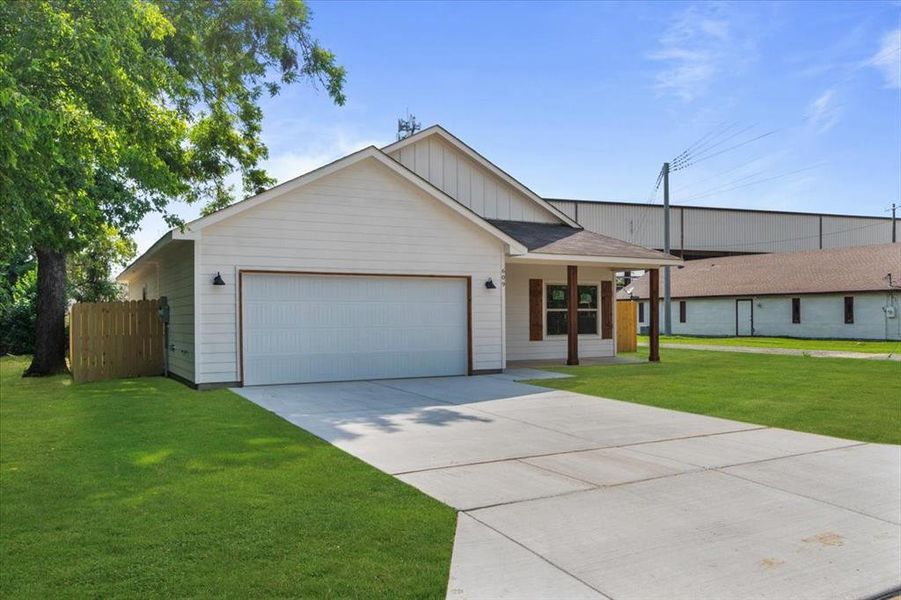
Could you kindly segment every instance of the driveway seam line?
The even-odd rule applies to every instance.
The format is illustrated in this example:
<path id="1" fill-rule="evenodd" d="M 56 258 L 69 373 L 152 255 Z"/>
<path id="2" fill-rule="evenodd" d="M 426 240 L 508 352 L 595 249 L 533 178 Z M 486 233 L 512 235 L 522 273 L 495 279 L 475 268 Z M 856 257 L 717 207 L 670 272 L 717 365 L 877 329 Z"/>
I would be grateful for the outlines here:
<path id="1" fill-rule="evenodd" d="M 423 398 L 433 402 L 436 402 L 443 405 L 455 406 L 455 403 L 441 400 L 420 393 L 402 389 L 374 380 L 368 382 L 375 385 L 396 391 L 409 394 Z"/>
<path id="2" fill-rule="evenodd" d="M 542 425 L 533 423 L 473 406 L 473 403 L 482 401 L 470 401 L 462 403 L 444 402 L 444 404 L 461 407 L 495 417 L 524 424 L 578 440 L 595 443 L 594 441 L 583 437 L 561 431 Z M 410 393 L 430 400 L 440 401 L 426 395 L 416 392 L 410 392 L 385 384 L 378 384 L 397 391 Z M 549 392 L 556 392 L 561 391 L 550 388 L 545 388 L 542 386 L 532 386 L 547 390 Z M 519 384 L 523 386 L 529 384 Z M 488 461 L 492 463 L 498 461 Z"/>
<path id="3" fill-rule="evenodd" d="M 573 452 L 581 452 L 609 448 L 618 448 L 646 444 L 718 435 L 771 428 L 768 426 L 764 426 L 748 423 L 749 427 L 742 429 L 680 437 L 655 440 L 651 442 L 641 442 L 609 446 L 598 446 L 586 449 L 567 451 L 541 455 L 518 456 L 507 459 L 465 464 L 485 464 L 510 460 L 520 460 L 524 458 L 535 458 Z M 445 404 L 463 407 L 495 417 L 502 418 L 517 422 L 582 441 L 597 444 L 595 440 L 514 417 L 497 413 L 487 409 L 475 407 L 468 403 L 459 403 L 445 402 Z M 610 400 L 617 402 L 629 402 L 583 394 L 571 391 L 530 384 L 519 384 L 544 389 L 550 392 L 564 392 L 593 399 Z M 416 392 L 411 392 L 383 383 L 375 381 L 369 381 L 371 383 L 398 391 L 409 393 L 431 400 L 443 402 L 429 396 Z M 685 412 L 658 407 L 653 407 L 663 410 L 675 412 Z M 434 470 L 447 467 L 423 469 L 423 471 Z M 399 474 L 405 474 L 415 471 L 407 471 Z M 719 417 L 712 417 L 717 419 L 726 420 Z M 744 423 L 739 421 L 735 423 Z"/>
<path id="4" fill-rule="evenodd" d="M 565 476 L 591 485 L 596 489 L 604 489 L 620 487 L 628 485 L 669 478 L 689 474 L 708 471 L 712 469 L 687 463 L 684 464 L 693 468 L 682 471 L 660 475 L 652 476 L 639 479 L 608 484 L 600 484 L 586 480 L 581 479 L 549 468 L 525 462 L 525 464 L 543 469 L 556 474 Z M 574 490 L 547 497 L 553 497 L 588 491 L 591 490 Z M 510 504 L 540 499 L 542 498 L 535 498 L 526 500 L 514 501 L 499 504 Z M 484 508 L 488 507 L 480 507 L 479 509 Z"/>
<path id="5" fill-rule="evenodd" d="M 694 469 L 631 481 L 622 482 L 613 484 L 597 484 L 587 481 L 574 478 L 579 481 L 583 481 L 593 487 L 589 489 L 575 490 L 567 491 L 545 496 L 515 500 L 477 507 L 467 508 L 466 511 L 481 511 L 481 510 L 512 505 L 522 503 L 550 499 L 554 499 L 584 493 L 627 486 L 629 485 L 670 478 L 691 474 L 701 473 L 714 470 L 713 469 L 695 468 Z M 554 470 L 549 472 L 557 474 Z"/>
<path id="6" fill-rule="evenodd" d="M 512 461 L 517 460 L 521 461 L 529 459 L 588 452 L 600 450 L 623 448 L 630 448 L 635 446 L 661 442 L 665 442 L 738 433 L 748 431 L 754 431 L 770 428 L 765 426 L 748 429 L 743 429 L 681 437 L 665 438 L 657 440 L 605 446 L 600 445 L 582 449 L 566 450 L 540 454 L 514 456 L 506 458 L 476 461 L 472 462 L 394 472 L 388 472 L 393 475 L 404 475 L 414 473 L 434 471 L 465 466 L 472 466 Z M 528 422 L 489 413 L 493 416 L 505 418 L 525 424 L 532 425 Z M 587 438 L 576 438 L 582 441 L 594 442 Z M 684 463 L 691 466 L 699 466 L 689 463 Z M 647 453 L 641 453 L 650 456 Z"/>
<path id="7" fill-rule="evenodd" d="M 489 529 L 508 540 L 524 549 L 528 552 L 559 571 L 578 581 L 590 589 L 600 594 L 609 600 L 615 600 L 611 595 L 566 570 L 512 537 L 479 519 L 466 511 L 462 511 L 468 516 Z"/>
<path id="8" fill-rule="evenodd" d="M 633 445 L 637 445 L 699 437 L 703 437 L 763 429 L 772 428 L 769 426 L 763 426 L 751 423 L 746 423 L 749 427 L 741 429 L 672 438 L 666 438 L 658 440 L 616 445 L 612 446 L 602 446 L 593 449 L 605 448 L 626 447 Z M 574 434 L 564 432 L 546 426 L 538 425 L 529 421 L 497 413 L 487 409 L 482 409 L 474 408 L 474 409 L 493 416 L 505 418 L 525 424 L 541 428 L 550 431 L 594 443 L 598 442 L 589 438 Z M 630 404 L 638 404 L 629 402 L 597 396 L 592 396 L 566 390 L 558 390 L 548 387 L 549 391 L 568 392 L 568 393 L 587 397 L 593 400 L 601 400 L 619 402 Z M 666 411 L 675 412 L 685 412 L 669 409 L 639 404 L 641 406 L 648 406 Z M 711 417 L 708 415 L 696 415 L 716 419 L 730 421 L 729 419 L 724 419 L 720 417 Z M 740 421 L 733 421 L 737 423 L 745 423 Z M 687 414 L 698 414 L 696 413 L 684 413 Z"/>
<path id="9" fill-rule="evenodd" d="M 530 459 L 514 459 L 519 463 L 551 473 L 581 482 L 589 485 L 595 488 L 601 487 L 601 485 L 585 479 L 557 471 L 548 467 L 527 462 Z"/>
<path id="10" fill-rule="evenodd" d="M 799 456 L 804 456 L 865 445 L 867 442 L 853 442 L 846 445 L 820 449 L 791 454 L 736 463 L 731 463 L 726 465 L 712 466 L 701 465 L 685 461 L 676 461 L 708 470 L 715 470 L 755 464 L 779 460 Z M 677 460 L 637 449 L 633 450 L 649 457 L 660 459 L 661 458 L 672 460 Z M 659 442 L 651 442 L 643 445 L 651 445 Z"/>
<path id="11" fill-rule="evenodd" d="M 844 506 L 818 498 L 793 491 L 769 484 L 757 481 L 737 474 L 728 472 L 720 469 L 711 469 L 721 473 L 747 482 L 809 500 L 830 506 L 850 512 L 891 525 L 901 528 L 901 523 L 894 522 L 845 506 Z"/>

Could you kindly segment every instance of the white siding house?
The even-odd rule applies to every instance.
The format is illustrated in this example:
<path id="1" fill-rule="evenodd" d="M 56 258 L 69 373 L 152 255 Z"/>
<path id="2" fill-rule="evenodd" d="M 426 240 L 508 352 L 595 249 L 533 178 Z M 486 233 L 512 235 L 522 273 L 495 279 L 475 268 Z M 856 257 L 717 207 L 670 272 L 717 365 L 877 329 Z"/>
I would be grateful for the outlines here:
<path id="1" fill-rule="evenodd" d="M 565 335 L 548 334 L 546 309 L 542 316 L 543 320 L 542 325 L 545 335 L 541 341 L 529 341 L 529 280 L 535 278 L 542 279 L 546 296 L 547 285 L 565 285 L 565 273 L 557 267 L 549 266 L 510 264 L 507 269 L 506 278 L 506 320 L 508 324 L 506 333 L 507 359 L 511 361 L 530 360 L 546 360 L 565 356 L 567 340 Z M 580 351 L 586 357 L 614 356 L 615 320 L 613 321 L 614 333 L 611 339 L 603 339 L 597 332 L 579 335 Z M 614 272 L 608 269 L 598 268 L 584 268 L 580 274 L 580 285 L 590 285 L 599 287 L 603 281 L 614 282 Z M 599 315 L 599 328 L 603 326 L 603 315 Z"/>
<path id="2" fill-rule="evenodd" d="M 167 234 L 119 276 L 133 298 L 167 296 L 171 309 L 169 356 L 172 373 L 197 386 L 245 385 L 499 372 L 511 361 L 533 359 L 561 360 L 567 356 L 567 336 L 560 333 L 562 311 L 557 307 L 550 328 L 535 320 L 546 313 L 541 296 L 529 295 L 530 282 L 546 280 L 557 295 L 570 267 L 579 270 L 579 349 L 583 357 L 612 356 L 616 350 L 612 333 L 613 313 L 605 314 L 601 306 L 601 290 L 611 290 L 614 270 L 682 264 L 677 258 L 585 231 L 441 128 L 434 127 L 383 149 L 367 148 Z"/>
<path id="3" fill-rule="evenodd" d="M 200 246 L 200 260 L 207 275 L 219 272 L 235 283 L 241 270 L 277 270 L 314 273 L 345 273 L 467 276 L 479 281 L 501 278 L 504 254 L 502 242 L 457 216 L 410 184 L 366 160 L 302 188 L 206 228 Z M 198 363 L 198 383 L 239 380 L 236 330 L 237 286 L 208 286 L 201 286 L 200 322 L 204 334 L 200 342 L 202 359 Z M 473 370 L 495 370 L 503 368 L 502 346 L 496 342 L 501 331 L 501 296 L 481 286 L 473 289 L 472 306 L 473 328 Z"/>
<path id="4" fill-rule="evenodd" d="M 674 335 L 721 336 L 749 336 L 882 340 L 901 340 L 901 243 L 874 246 L 770 255 L 739 256 L 687 262 L 683 269 L 672 269 L 671 329 Z M 639 297 L 639 331 L 645 330 L 650 322 L 646 280 L 642 278 L 625 287 L 619 298 Z M 662 323 L 664 307 L 661 301 L 659 308 Z"/>
<path id="5" fill-rule="evenodd" d="M 851 294 L 822 294 L 674 299 L 671 305 L 672 333 L 676 335 L 719 337 L 736 336 L 739 328 L 746 324 L 738 321 L 744 317 L 754 336 L 836 339 L 886 340 L 901 340 L 901 318 L 888 316 L 893 312 L 897 315 L 901 314 L 901 293 L 877 292 L 859 292 Z M 648 301 L 641 301 L 639 331 L 649 326 Z M 846 298 L 853 298 L 853 321 L 846 324 L 844 314 Z M 800 307 L 800 322 L 794 323 L 792 317 L 792 299 L 796 297 Z M 686 322 L 680 320 L 680 302 L 685 302 Z M 738 311 L 742 302 L 747 302 L 749 310 Z M 660 303 L 660 318 L 663 322 L 663 307 Z"/>
<path id="6" fill-rule="evenodd" d="M 452 197 L 481 216 L 491 219 L 553 223 L 560 223 L 560 214 L 538 203 L 501 172 L 492 172 L 489 165 L 485 165 L 479 158 L 463 151 L 453 138 L 434 135 L 415 141 L 404 140 L 385 149 L 390 156 Z"/>
<path id="7" fill-rule="evenodd" d="M 158 252 L 153 253 L 153 260 L 142 261 L 127 282 L 128 300 L 154 299 L 165 297 L 170 307 L 168 366 L 171 372 L 188 381 L 195 381 L 195 302 L 194 243 L 190 241 L 171 241 Z"/>

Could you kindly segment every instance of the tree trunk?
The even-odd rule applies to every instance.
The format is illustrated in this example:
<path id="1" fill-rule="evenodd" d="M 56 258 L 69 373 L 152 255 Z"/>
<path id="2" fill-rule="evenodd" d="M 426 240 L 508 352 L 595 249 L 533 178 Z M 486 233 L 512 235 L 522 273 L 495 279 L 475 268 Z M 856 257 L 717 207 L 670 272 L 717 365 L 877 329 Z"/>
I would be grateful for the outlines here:
<path id="1" fill-rule="evenodd" d="M 68 371 L 65 359 L 66 351 L 65 321 L 66 303 L 66 256 L 64 252 L 46 249 L 37 249 L 37 298 L 36 307 L 37 315 L 33 361 L 23 376 L 40 376 L 64 373 Z"/>

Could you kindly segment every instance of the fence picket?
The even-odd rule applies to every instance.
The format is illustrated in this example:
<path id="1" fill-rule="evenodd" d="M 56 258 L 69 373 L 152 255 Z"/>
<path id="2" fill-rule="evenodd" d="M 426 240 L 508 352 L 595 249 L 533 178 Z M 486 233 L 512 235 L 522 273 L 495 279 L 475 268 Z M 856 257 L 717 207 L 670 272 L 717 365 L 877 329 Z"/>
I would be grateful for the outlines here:
<path id="1" fill-rule="evenodd" d="M 162 324 L 158 318 L 158 300 L 141 300 L 137 301 L 102 303 L 75 303 L 70 310 L 70 365 L 75 383 L 107 379 L 161 374 L 163 369 Z"/>
<path id="2" fill-rule="evenodd" d="M 616 308 L 616 324 L 617 352 L 633 352 L 637 351 L 637 304 L 629 300 L 618 300 Z"/>

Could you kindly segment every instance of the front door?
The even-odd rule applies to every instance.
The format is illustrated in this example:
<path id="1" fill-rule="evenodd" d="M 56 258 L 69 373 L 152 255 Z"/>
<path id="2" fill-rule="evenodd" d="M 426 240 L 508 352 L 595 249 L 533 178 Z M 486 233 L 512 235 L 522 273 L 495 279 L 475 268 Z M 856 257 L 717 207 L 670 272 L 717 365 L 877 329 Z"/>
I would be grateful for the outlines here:
<path id="1" fill-rule="evenodd" d="M 736 336 L 753 336 L 753 301 L 750 299 L 736 299 Z"/>

